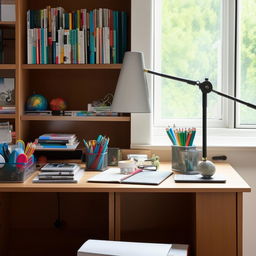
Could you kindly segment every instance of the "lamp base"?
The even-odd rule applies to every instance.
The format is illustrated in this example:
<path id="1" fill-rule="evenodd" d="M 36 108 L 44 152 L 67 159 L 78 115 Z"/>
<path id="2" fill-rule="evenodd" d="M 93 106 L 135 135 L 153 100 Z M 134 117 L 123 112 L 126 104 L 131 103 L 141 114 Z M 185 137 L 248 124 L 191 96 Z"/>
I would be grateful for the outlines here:
<path id="1" fill-rule="evenodd" d="M 214 176 L 214 174 L 216 170 L 215 166 L 212 162 L 207 160 L 205 160 L 201 161 L 198 165 L 198 169 L 199 173 L 203 176 L 203 178 L 209 179 L 213 174 Z"/>

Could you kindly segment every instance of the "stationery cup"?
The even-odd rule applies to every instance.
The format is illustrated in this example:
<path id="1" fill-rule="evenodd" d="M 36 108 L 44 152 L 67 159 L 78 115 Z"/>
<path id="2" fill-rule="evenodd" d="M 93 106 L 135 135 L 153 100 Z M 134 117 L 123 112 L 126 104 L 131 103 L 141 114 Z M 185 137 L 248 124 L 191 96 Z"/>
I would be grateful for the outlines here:
<path id="1" fill-rule="evenodd" d="M 93 170 L 102 171 L 106 169 L 107 167 L 108 161 L 108 157 L 107 152 L 103 153 L 86 153 L 85 156 L 86 170 Z"/>
<path id="2" fill-rule="evenodd" d="M 197 169 L 198 165 L 199 156 L 199 152 L 196 148 L 195 146 L 172 146 L 172 169 L 178 172 L 180 172 L 186 174 L 197 174 L 199 173 Z"/>

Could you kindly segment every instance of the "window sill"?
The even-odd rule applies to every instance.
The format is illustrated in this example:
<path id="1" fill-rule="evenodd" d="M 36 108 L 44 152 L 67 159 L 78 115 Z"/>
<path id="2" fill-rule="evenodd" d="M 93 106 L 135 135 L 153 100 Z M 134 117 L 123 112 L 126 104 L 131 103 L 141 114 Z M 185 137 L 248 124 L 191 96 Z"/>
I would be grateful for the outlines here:
<path id="1" fill-rule="evenodd" d="M 227 148 L 231 149 L 231 148 L 235 149 L 246 148 L 256 149 L 256 129 L 239 129 L 217 128 L 215 129 L 212 128 L 208 129 L 207 140 L 207 148 Z M 155 130 L 152 138 L 151 143 L 147 145 L 143 145 L 133 144 L 131 148 L 140 148 L 151 149 L 168 150 L 172 144 L 169 139 L 166 133 L 161 130 L 157 129 L 158 135 Z M 202 147 L 202 142 L 201 129 L 198 129 L 197 132 L 194 143 L 198 148 Z"/>

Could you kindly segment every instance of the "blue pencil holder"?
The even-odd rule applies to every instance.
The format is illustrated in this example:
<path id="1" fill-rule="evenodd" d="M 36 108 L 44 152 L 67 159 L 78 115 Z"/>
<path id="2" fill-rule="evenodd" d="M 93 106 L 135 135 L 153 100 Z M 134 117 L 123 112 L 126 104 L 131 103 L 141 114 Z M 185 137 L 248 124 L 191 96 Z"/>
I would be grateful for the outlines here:
<path id="1" fill-rule="evenodd" d="M 88 170 L 103 171 L 107 169 L 108 161 L 108 153 L 106 152 L 104 153 L 85 153 L 85 156 L 86 170 Z"/>

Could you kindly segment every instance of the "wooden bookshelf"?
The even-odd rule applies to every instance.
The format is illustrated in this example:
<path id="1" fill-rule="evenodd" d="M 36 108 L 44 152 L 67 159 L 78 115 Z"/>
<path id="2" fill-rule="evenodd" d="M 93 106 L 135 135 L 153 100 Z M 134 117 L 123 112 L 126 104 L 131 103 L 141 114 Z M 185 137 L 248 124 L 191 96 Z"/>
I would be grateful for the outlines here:
<path id="1" fill-rule="evenodd" d="M 0 64 L 0 70 L 15 70 L 16 69 L 16 65 L 14 64 Z"/>
<path id="2" fill-rule="evenodd" d="M 21 120 L 33 121 L 73 121 L 92 122 L 130 122 L 130 117 L 122 116 L 47 116 L 29 115 L 22 115 L 21 118 Z"/>
<path id="3" fill-rule="evenodd" d="M 0 28 L 6 27 L 10 28 L 8 27 L 15 27 L 16 23 L 15 21 L 0 21 Z"/>
<path id="4" fill-rule="evenodd" d="M 121 64 L 23 64 L 22 67 L 22 69 L 28 69 L 26 70 L 37 69 L 94 69 L 99 70 L 104 69 L 108 70 L 109 69 L 113 69 L 120 70 L 121 68 Z"/>
<path id="5" fill-rule="evenodd" d="M 15 119 L 16 118 L 16 114 L 0 114 L 0 119 Z"/>
<path id="6" fill-rule="evenodd" d="M 67 110 L 87 110 L 87 104 L 93 101 L 101 99 L 108 93 L 114 93 L 121 66 L 121 64 L 41 64 L 35 65 L 31 64 L 27 64 L 27 26 L 26 21 L 27 11 L 31 9 L 35 10 L 44 8 L 49 5 L 52 7 L 62 6 L 67 11 L 72 11 L 84 8 L 91 10 L 97 8 L 107 8 L 115 10 L 128 12 L 128 51 L 131 45 L 130 37 L 131 0 L 126 0 L 122 1 L 116 0 L 90 0 L 86 1 L 82 0 L 65 0 L 61 1 L 55 0 L 40 0 L 36 1 L 28 0 L 16 0 L 16 22 L 4 22 L 0 23 L 0 27 L 11 27 L 15 32 L 15 62 L 0 65 L 0 70 L 13 70 L 16 78 L 16 99 L 17 114 L 14 116 L 17 138 L 21 138 L 26 141 L 30 141 L 36 138 L 41 134 L 47 132 L 63 132 L 76 133 L 79 139 L 85 138 L 89 139 L 94 138 L 100 133 L 110 136 L 110 146 L 125 148 L 130 148 L 130 116 L 99 116 L 81 117 L 59 116 L 37 116 L 25 115 L 25 108 L 24 107 L 29 96 L 35 93 L 44 95 L 49 101 L 54 98 L 61 97 L 67 102 Z"/>

